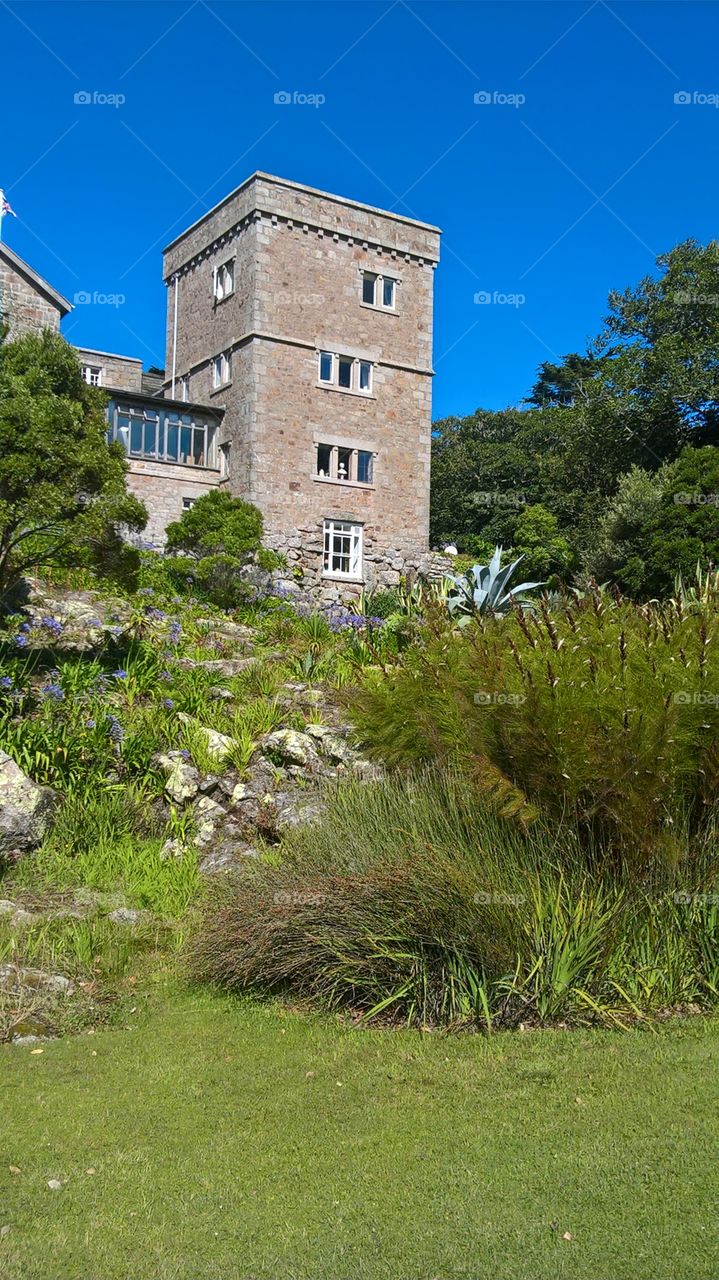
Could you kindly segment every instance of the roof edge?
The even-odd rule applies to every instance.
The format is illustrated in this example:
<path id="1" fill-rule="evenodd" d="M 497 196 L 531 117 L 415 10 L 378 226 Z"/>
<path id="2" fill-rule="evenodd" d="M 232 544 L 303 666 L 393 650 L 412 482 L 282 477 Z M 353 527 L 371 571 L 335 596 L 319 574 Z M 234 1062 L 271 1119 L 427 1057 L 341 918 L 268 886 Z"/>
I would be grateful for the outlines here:
<path id="1" fill-rule="evenodd" d="M 412 226 L 441 235 L 441 228 L 425 222 L 398 214 L 388 210 L 330 192 L 258 170 L 252 174 L 170 242 L 163 250 L 163 254 L 171 251 L 185 238 L 227 204 L 252 183 L 258 180 L 263 180 L 288 189 L 300 191 L 332 201 L 338 204 L 376 214 L 408 226 Z"/>
<path id="2" fill-rule="evenodd" d="M 74 309 L 72 303 L 67 299 L 17 254 L 4 242 L 0 242 L 0 255 L 6 258 L 14 268 L 27 277 L 32 284 L 55 304 L 64 316 Z"/>

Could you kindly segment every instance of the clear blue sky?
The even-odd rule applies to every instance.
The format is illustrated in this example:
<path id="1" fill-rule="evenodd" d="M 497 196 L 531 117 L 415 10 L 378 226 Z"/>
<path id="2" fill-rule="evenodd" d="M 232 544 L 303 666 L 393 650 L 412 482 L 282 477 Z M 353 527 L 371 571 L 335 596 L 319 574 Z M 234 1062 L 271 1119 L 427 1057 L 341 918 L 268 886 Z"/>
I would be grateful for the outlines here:
<path id="1" fill-rule="evenodd" d="M 170 239 L 257 168 L 436 223 L 444 230 L 442 258 L 436 277 L 434 417 L 517 403 L 531 384 L 538 363 L 582 346 L 601 321 L 609 288 L 625 286 L 654 269 L 654 257 L 688 235 L 706 241 L 719 233 L 719 109 L 701 101 L 677 106 L 674 93 L 719 94 L 719 9 L 715 3 L 523 0 L 483 3 L 360 2 L 226 3 L 219 1 L 71 3 L 0 0 L 2 75 L 0 180 L 18 216 L 2 224 L 6 241 L 71 299 L 78 291 L 125 296 L 121 306 L 101 302 L 77 307 L 64 329 L 71 342 L 141 356 L 146 364 L 163 364 L 165 291 L 161 277 L 161 249 Z M 323 106 L 274 104 L 277 91 L 325 95 Z M 479 291 L 525 296 L 522 305 L 474 303 Z M 477 92 L 526 96 L 523 105 L 474 103 Z M 78 92 L 126 96 L 123 105 L 74 103 Z"/>

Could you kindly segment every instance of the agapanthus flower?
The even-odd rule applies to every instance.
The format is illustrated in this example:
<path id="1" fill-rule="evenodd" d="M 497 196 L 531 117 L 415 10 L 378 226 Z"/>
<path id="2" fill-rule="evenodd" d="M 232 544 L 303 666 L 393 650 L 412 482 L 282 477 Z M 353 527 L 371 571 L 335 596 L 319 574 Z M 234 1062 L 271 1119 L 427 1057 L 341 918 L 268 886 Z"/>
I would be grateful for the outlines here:
<path id="1" fill-rule="evenodd" d="M 89 729 L 93 729 L 96 727 L 96 723 L 94 719 L 88 719 L 86 722 L 86 727 Z"/>
<path id="2" fill-rule="evenodd" d="M 41 619 L 40 626 L 51 633 L 54 636 L 58 636 L 62 633 L 63 625 L 60 621 L 52 617 L 45 617 Z"/>
<path id="3" fill-rule="evenodd" d="M 50 699 L 54 701 L 60 701 L 64 699 L 64 692 L 59 684 L 50 682 L 42 686 L 40 691 L 41 697 Z"/>
<path id="4" fill-rule="evenodd" d="M 26 647 L 28 643 L 28 635 L 20 633 L 15 636 L 15 645 L 20 648 Z"/>
<path id="5" fill-rule="evenodd" d="M 7 691 L 12 690 L 13 686 L 13 682 L 11 676 L 4 676 L 0 678 L 0 689 L 7 690 Z"/>
<path id="6" fill-rule="evenodd" d="M 111 715 L 108 717 L 109 727 L 109 736 L 112 741 L 119 744 L 124 740 L 124 729 L 116 717 Z"/>
<path id="7" fill-rule="evenodd" d="M 127 671 L 125 669 L 119 668 L 111 674 L 114 679 L 122 680 L 126 679 L 128 675 Z"/>
<path id="8" fill-rule="evenodd" d="M 167 698 L 163 700 L 163 705 L 166 709 L 171 710 L 174 708 L 174 702 L 172 698 Z"/>

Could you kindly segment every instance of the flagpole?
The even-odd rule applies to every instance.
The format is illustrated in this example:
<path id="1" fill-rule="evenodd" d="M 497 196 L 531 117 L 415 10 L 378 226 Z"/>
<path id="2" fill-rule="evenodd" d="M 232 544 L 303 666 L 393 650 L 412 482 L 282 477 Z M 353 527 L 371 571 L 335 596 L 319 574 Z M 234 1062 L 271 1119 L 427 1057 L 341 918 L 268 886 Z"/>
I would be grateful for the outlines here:
<path id="1" fill-rule="evenodd" d="M 4 215 L 4 191 L 0 188 L 0 244 L 2 241 L 2 222 Z"/>

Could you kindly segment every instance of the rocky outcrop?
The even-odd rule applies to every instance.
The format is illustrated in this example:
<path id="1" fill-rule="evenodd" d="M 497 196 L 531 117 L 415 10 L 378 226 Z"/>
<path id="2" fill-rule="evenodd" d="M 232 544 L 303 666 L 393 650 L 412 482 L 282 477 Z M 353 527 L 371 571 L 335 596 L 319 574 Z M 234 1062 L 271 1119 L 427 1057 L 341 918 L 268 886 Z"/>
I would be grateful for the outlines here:
<path id="1" fill-rule="evenodd" d="M 41 843 L 50 826 L 54 814 L 59 803 L 59 796 L 52 788 L 40 786 L 27 777 L 10 756 L 0 750 L 0 860 L 11 861 L 29 853 Z"/>

